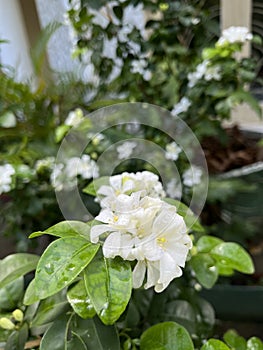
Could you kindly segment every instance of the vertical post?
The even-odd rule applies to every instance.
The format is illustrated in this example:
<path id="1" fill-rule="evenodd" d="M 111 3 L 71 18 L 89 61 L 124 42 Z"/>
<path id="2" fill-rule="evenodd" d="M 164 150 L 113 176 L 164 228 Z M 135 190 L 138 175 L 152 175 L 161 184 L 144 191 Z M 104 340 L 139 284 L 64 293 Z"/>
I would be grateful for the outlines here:
<path id="1" fill-rule="evenodd" d="M 241 26 L 246 27 L 251 31 L 252 8 L 252 0 L 221 0 L 221 26 L 222 30 L 231 26 Z M 251 50 L 250 44 L 246 43 L 242 52 L 242 57 L 249 57 Z"/>

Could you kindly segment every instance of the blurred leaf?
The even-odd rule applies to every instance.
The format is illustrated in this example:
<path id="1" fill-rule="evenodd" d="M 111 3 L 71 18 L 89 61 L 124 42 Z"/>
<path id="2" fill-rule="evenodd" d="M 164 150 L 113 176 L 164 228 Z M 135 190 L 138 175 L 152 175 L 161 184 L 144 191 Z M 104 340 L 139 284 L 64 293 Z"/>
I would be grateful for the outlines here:
<path id="1" fill-rule="evenodd" d="M 24 253 L 19 253 L 15 254 L 12 254 L 0 261 L 0 288 L 4 287 L 8 284 L 20 277 L 35 269 L 37 265 L 39 258 L 37 255 Z"/>
<path id="2" fill-rule="evenodd" d="M 247 350 L 263 350 L 263 343 L 260 339 L 256 337 L 254 337 L 250 338 L 247 342 Z"/>
<path id="3" fill-rule="evenodd" d="M 24 291 L 24 279 L 22 276 L 8 284 L 3 288 L 0 289 L 0 309 L 3 310 L 13 310 L 17 306 L 23 295 Z"/>
<path id="4" fill-rule="evenodd" d="M 209 339 L 201 348 L 201 350 L 232 350 L 222 342 L 216 339 Z"/>
<path id="5" fill-rule="evenodd" d="M 8 339 L 6 344 L 5 346 L 5 350 L 24 350 L 24 347 L 26 342 L 28 338 L 28 325 L 26 324 L 24 324 L 19 330 L 12 332 Z"/>
<path id="6" fill-rule="evenodd" d="M 143 350 L 195 350 L 190 336 L 187 331 L 183 327 L 178 324 L 174 322 L 165 322 L 153 326 L 148 329 L 142 334 L 141 339 L 140 349 Z"/>
<path id="7" fill-rule="evenodd" d="M 91 261 L 99 248 L 99 245 L 92 244 L 82 237 L 64 237 L 52 242 L 44 252 L 41 257 L 38 264 L 35 277 L 35 285 L 36 293 L 39 299 L 43 299 L 56 293 L 71 283 L 78 275 Z"/>
<path id="8" fill-rule="evenodd" d="M 204 253 L 208 253 L 209 252 L 215 247 L 219 244 L 223 243 L 223 240 L 220 239 L 216 237 L 210 236 L 205 235 L 200 238 L 197 243 L 196 246 L 198 250 L 198 252 Z"/>
<path id="9" fill-rule="evenodd" d="M 227 345 L 231 347 L 232 350 L 247 350 L 247 346 L 246 341 L 243 337 L 239 336 L 237 332 L 234 330 L 229 330 L 224 334 L 223 338 Z"/>

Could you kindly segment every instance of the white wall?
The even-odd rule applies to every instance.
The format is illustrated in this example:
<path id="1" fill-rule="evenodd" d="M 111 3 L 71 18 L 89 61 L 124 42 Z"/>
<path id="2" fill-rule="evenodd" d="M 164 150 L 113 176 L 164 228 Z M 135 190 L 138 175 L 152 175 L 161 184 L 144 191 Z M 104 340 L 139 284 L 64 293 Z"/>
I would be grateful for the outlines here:
<path id="1" fill-rule="evenodd" d="M 0 64 L 12 66 L 15 70 L 17 80 L 21 81 L 27 79 L 31 77 L 33 72 L 32 67 L 29 51 L 29 45 L 21 11 L 18 0 L 0 0 L 0 39 L 3 40 L 4 39 L 9 41 L 9 43 L 1 44 L 0 47 Z"/>

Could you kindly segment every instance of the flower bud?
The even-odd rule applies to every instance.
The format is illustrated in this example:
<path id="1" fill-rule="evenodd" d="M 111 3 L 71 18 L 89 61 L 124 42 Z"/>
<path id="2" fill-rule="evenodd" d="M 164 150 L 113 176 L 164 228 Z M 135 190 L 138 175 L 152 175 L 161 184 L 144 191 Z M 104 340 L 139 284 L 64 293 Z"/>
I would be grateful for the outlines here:
<path id="1" fill-rule="evenodd" d="M 13 330 L 15 327 L 14 323 L 9 319 L 5 317 L 1 317 L 3 318 L 0 318 L 0 327 L 7 330 Z"/>
<path id="2" fill-rule="evenodd" d="M 20 309 L 17 309 L 13 311 L 12 315 L 16 321 L 21 322 L 23 321 L 24 314 L 23 313 Z"/>

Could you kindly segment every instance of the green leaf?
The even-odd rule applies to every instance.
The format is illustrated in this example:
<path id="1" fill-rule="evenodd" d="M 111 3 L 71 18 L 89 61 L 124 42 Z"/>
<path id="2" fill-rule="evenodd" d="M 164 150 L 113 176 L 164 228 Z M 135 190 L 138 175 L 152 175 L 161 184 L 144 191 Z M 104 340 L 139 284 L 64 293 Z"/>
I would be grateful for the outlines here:
<path id="1" fill-rule="evenodd" d="M 92 196 L 97 196 L 97 191 L 101 186 L 105 185 L 109 185 L 109 177 L 107 176 L 103 176 L 99 178 L 94 180 L 87 186 L 82 190 L 83 192 Z"/>
<path id="2" fill-rule="evenodd" d="M 246 341 L 243 337 L 239 336 L 237 332 L 234 330 L 229 330 L 224 334 L 223 338 L 227 345 L 231 347 L 232 350 L 247 350 L 247 346 Z"/>
<path id="3" fill-rule="evenodd" d="M 3 259 L 0 263 L 0 288 L 4 287 L 8 284 L 20 277 L 35 269 L 37 265 L 39 258 L 37 255 L 30 254 L 24 253 L 19 253 L 15 254 L 12 254 Z"/>
<path id="4" fill-rule="evenodd" d="M 74 332 L 81 337 L 84 342 L 87 346 L 88 350 L 120 350 L 120 345 L 119 336 L 117 330 L 115 326 L 106 326 L 102 323 L 98 317 L 92 319 L 88 319 L 84 320 L 78 317 L 76 320 L 76 326 Z"/>
<path id="5" fill-rule="evenodd" d="M 262 341 L 258 338 L 257 337 L 254 337 L 250 338 L 247 342 L 247 350 L 263 350 L 263 345 Z"/>
<path id="6" fill-rule="evenodd" d="M 64 313 L 69 309 L 69 305 L 66 298 L 66 292 L 67 291 L 63 290 L 58 293 L 40 302 L 40 303 L 35 316 L 31 323 L 31 326 L 34 327 L 41 326 L 47 324 L 51 322 L 57 318 L 63 313 Z"/>
<path id="7" fill-rule="evenodd" d="M 61 125 L 57 127 L 55 131 L 55 140 L 57 143 L 61 141 L 70 129 L 70 126 L 68 125 Z"/>
<path id="8" fill-rule="evenodd" d="M 143 350 L 194 350 L 194 346 L 190 336 L 186 329 L 174 322 L 163 322 L 165 323 L 160 323 L 151 327 L 144 332 L 141 337 L 141 342 L 140 349 Z"/>
<path id="9" fill-rule="evenodd" d="M 252 260 L 250 256 L 239 244 L 230 242 L 224 243 L 218 245 L 211 250 L 211 254 L 214 258 L 218 260 L 219 263 L 227 267 L 232 268 L 240 272 L 250 274 L 254 272 L 254 266 Z"/>
<path id="10" fill-rule="evenodd" d="M 131 297 L 132 285 L 132 275 L 130 263 L 119 258 L 111 259 L 107 259 L 98 255 L 87 267 L 84 272 L 85 282 L 88 294 L 95 309 L 102 322 L 107 325 L 113 324 L 120 316 L 124 311 Z"/>
<path id="11" fill-rule="evenodd" d="M 85 223 L 78 221 L 63 221 L 51 227 L 44 231 L 39 231 L 32 233 L 29 237 L 29 238 L 33 238 L 46 234 L 52 235 L 58 237 L 73 237 L 80 236 L 85 238 L 89 240 L 90 227 L 89 223 Z"/>
<path id="12" fill-rule="evenodd" d="M 7 341 L 7 342 L 5 346 L 5 350 L 24 350 L 24 347 L 26 342 L 28 338 L 28 326 L 29 325 L 25 324 L 17 331 L 12 332 Z"/>
<path id="13" fill-rule="evenodd" d="M 219 238 L 205 235 L 200 238 L 197 243 L 196 246 L 198 250 L 198 252 L 207 253 L 211 251 L 214 247 L 224 242 L 220 239 Z"/>
<path id="14" fill-rule="evenodd" d="M 57 319 L 45 333 L 41 341 L 40 346 L 40 350 L 66 350 L 66 345 L 68 330 L 69 325 L 69 321 L 65 314 L 59 319 Z"/>
<path id="15" fill-rule="evenodd" d="M 191 259 L 190 263 L 196 275 L 196 277 L 200 284 L 204 286 L 206 288 L 210 288 L 214 285 L 217 280 L 218 276 L 218 269 L 215 261 L 212 257 L 207 254 L 198 254 L 194 256 Z"/>
<path id="16" fill-rule="evenodd" d="M 35 285 L 36 293 L 39 299 L 43 299 L 56 293 L 71 283 L 86 266 L 88 265 L 95 255 L 99 248 L 99 245 L 92 244 L 85 239 L 80 237 L 64 237 L 52 242 L 44 252 L 39 261 L 36 272 L 35 279 Z"/>
<path id="17" fill-rule="evenodd" d="M 81 317 L 84 319 L 89 318 L 91 318 L 95 316 L 96 312 L 87 293 L 85 286 L 85 284 L 83 280 L 81 280 L 71 288 L 69 290 L 67 293 L 67 298 L 74 311 Z"/>
<path id="18" fill-rule="evenodd" d="M 19 278 L 13 281 L 7 285 L 3 288 L 0 289 L 0 310 L 11 310 L 15 309 L 18 303 L 22 298 L 24 291 L 24 279 L 23 277 L 19 277 Z"/>
<path id="19" fill-rule="evenodd" d="M 33 304 L 38 301 L 39 301 L 39 298 L 36 293 L 35 284 L 35 279 L 33 279 L 29 284 L 27 288 L 25 293 L 23 302 L 25 305 L 29 305 Z"/>
<path id="20" fill-rule="evenodd" d="M 201 348 L 201 350 L 230 350 L 230 348 L 221 341 L 220 341 L 216 339 L 212 339 L 208 340 Z"/>

